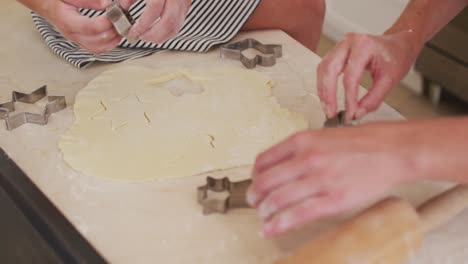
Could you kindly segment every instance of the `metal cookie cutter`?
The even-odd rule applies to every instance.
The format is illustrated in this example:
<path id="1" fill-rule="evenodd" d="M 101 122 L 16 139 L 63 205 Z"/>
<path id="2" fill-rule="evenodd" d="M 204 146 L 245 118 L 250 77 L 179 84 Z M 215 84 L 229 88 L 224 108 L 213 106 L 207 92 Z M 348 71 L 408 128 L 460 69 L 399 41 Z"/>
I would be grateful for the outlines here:
<path id="1" fill-rule="evenodd" d="M 43 86 L 29 94 L 13 91 L 12 96 L 12 101 L 6 103 L 0 104 L 0 119 L 4 119 L 6 123 L 7 130 L 12 130 L 18 128 L 24 124 L 29 123 L 41 125 L 47 125 L 50 115 L 66 108 L 66 101 L 64 96 L 47 96 L 47 86 Z M 15 110 L 15 103 L 20 102 L 28 104 L 33 104 L 46 97 L 47 97 L 48 101 L 42 113 L 38 114 L 26 112 L 13 115 L 12 114 Z"/>
<path id="2" fill-rule="evenodd" d="M 225 214 L 228 210 L 236 208 L 250 208 L 246 201 L 246 193 L 248 188 L 252 182 L 251 180 L 246 180 L 238 182 L 231 182 L 229 178 L 225 177 L 221 179 L 216 179 L 212 177 L 207 177 L 207 181 L 206 185 L 197 188 L 198 203 L 203 206 L 203 214 L 207 214 L 218 213 Z M 227 197 L 220 199 L 211 198 L 209 194 L 210 191 L 215 192 L 227 192 Z"/>
<path id="3" fill-rule="evenodd" d="M 127 11 L 122 8 L 119 2 L 120 1 L 114 1 L 106 10 L 106 14 L 107 18 L 111 21 L 117 32 L 122 36 L 127 37 L 128 33 L 129 33 L 130 29 L 134 23 L 134 21 L 132 17 Z"/>
<path id="4" fill-rule="evenodd" d="M 346 122 L 346 117 L 345 119 L 346 113 L 345 111 L 340 111 L 334 118 L 328 119 L 325 122 L 324 127 L 329 128 L 343 127 L 348 126 L 352 126 L 358 124 L 358 120 L 354 120 L 350 122 Z"/>
<path id="5" fill-rule="evenodd" d="M 250 69 L 255 68 L 257 64 L 266 67 L 272 66 L 276 64 L 276 59 L 282 57 L 282 45 L 265 45 L 258 41 L 254 39 L 246 39 L 242 41 L 224 45 L 220 47 L 221 58 L 226 58 L 240 60 L 246 68 Z M 258 55 L 254 58 L 250 59 L 243 54 L 243 50 L 244 51 L 251 48 L 260 52 L 265 55 Z"/>

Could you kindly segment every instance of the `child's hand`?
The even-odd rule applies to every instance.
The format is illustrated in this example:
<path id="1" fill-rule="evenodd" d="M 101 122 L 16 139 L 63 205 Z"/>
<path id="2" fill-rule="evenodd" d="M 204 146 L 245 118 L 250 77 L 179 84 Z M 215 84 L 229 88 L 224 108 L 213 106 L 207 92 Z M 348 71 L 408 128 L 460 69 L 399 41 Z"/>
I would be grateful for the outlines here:
<path id="1" fill-rule="evenodd" d="M 79 12 L 79 8 L 90 8 L 96 10 L 103 10 L 110 4 L 110 0 L 103 1 L 89 0 L 67 0 L 57 1 L 48 1 L 51 5 L 40 14 L 46 18 L 51 23 L 62 33 L 64 37 L 78 44 L 85 49 L 96 54 L 102 53 L 113 49 L 118 45 L 122 38 L 116 31 L 111 23 L 106 16 L 101 16 L 93 18 L 82 16 Z"/>
<path id="2" fill-rule="evenodd" d="M 129 33 L 129 37 L 133 39 L 141 39 L 150 42 L 157 43 L 161 43 L 176 35 L 182 27 L 191 4 L 191 0 L 147 0 L 147 5 L 141 17 L 136 22 Z M 124 0 L 127 1 L 133 2 L 136 0 Z"/>

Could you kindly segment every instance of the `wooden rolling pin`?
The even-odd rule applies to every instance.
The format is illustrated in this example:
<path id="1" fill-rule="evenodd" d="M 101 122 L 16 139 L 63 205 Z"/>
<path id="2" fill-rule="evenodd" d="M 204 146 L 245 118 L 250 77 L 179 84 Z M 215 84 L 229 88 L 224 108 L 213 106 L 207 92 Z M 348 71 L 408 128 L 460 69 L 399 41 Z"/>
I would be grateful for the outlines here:
<path id="1" fill-rule="evenodd" d="M 392 264 L 403 263 L 410 257 L 415 255 L 421 244 L 425 234 L 441 226 L 460 213 L 468 206 L 468 186 L 460 185 L 429 200 L 416 210 L 413 206 L 406 201 L 396 198 L 388 198 L 353 218 L 306 244 L 290 255 L 277 262 L 277 264 Z"/>

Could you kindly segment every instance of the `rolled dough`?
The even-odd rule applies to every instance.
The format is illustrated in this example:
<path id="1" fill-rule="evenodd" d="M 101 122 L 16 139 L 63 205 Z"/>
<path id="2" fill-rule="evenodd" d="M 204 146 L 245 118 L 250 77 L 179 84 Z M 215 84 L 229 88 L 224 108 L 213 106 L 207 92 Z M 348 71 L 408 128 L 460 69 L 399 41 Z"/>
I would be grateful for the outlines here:
<path id="1" fill-rule="evenodd" d="M 225 169 L 252 164 L 257 154 L 295 132 L 307 128 L 307 121 L 302 115 L 290 111 L 281 107 L 272 95 L 272 82 L 269 77 L 254 71 L 232 68 L 158 70 L 134 66 L 125 66 L 105 72 L 90 83 L 77 95 L 74 107 L 76 122 L 62 138 L 59 144 L 64 160 L 73 168 L 86 174 L 117 179 L 136 180 L 189 176 L 213 170 Z"/>

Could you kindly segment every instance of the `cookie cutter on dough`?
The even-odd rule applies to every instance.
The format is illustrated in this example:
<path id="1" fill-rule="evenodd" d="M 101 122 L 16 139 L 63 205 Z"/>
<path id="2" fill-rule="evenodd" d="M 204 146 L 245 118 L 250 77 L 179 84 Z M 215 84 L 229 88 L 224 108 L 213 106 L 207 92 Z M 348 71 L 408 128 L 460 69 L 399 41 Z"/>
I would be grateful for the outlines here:
<path id="1" fill-rule="evenodd" d="M 346 113 L 345 111 L 341 111 L 334 117 L 326 120 L 324 124 L 324 127 L 328 128 L 332 128 L 349 126 L 353 126 L 358 124 L 358 120 L 354 120 L 350 122 L 347 122 L 346 119 Z"/>
<path id="2" fill-rule="evenodd" d="M 197 188 L 198 203 L 203 206 L 203 214 L 207 214 L 218 213 L 225 214 L 228 210 L 238 208 L 250 208 L 246 200 L 246 193 L 248 188 L 251 184 L 253 180 L 247 180 L 236 182 L 232 182 L 226 177 L 218 179 L 211 177 L 206 177 L 206 184 Z M 227 192 L 227 196 L 222 198 L 212 198 L 209 193 L 210 191 L 218 193 Z"/>
<path id="3" fill-rule="evenodd" d="M 110 6 L 106 8 L 106 12 L 105 12 L 107 17 L 111 22 L 116 30 L 119 34 L 120 35 L 128 38 L 128 34 L 130 30 L 130 29 L 134 23 L 135 22 L 131 15 L 127 11 L 123 9 L 119 2 L 120 1 L 114 1 Z M 133 42 L 133 39 L 128 41 Z"/>
<path id="4" fill-rule="evenodd" d="M 254 68 L 258 65 L 269 67 L 275 65 L 277 59 L 282 57 L 282 45 L 275 45 L 271 44 L 265 45 L 258 41 L 254 39 L 249 38 L 241 41 L 224 45 L 220 47 L 221 58 L 227 58 L 231 59 L 240 60 L 246 68 L 250 69 Z M 262 53 L 264 55 L 258 55 L 253 58 L 246 57 L 242 52 L 248 49 L 254 49 Z"/>
<path id="5" fill-rule="evenodd" d="M 66 108 L 66 101 L 64 96 L 48 96 L 47 91 L 47 86 L 43 86 L 29 94 L 13 91 L 12 96 L 12 101 L 0 104 L 0 120 L 5 120 L 7 130 L 13 130 L 27 123 L 42 125 L 47 125 L 50 115 Z M 47 97 L 48 102 L 41 114 L 26 112 L 13 115 L 12 114 L 15 110 L 15 103 L 18 102 L 29 104 L 33 104 L 46 97 Z"/>

